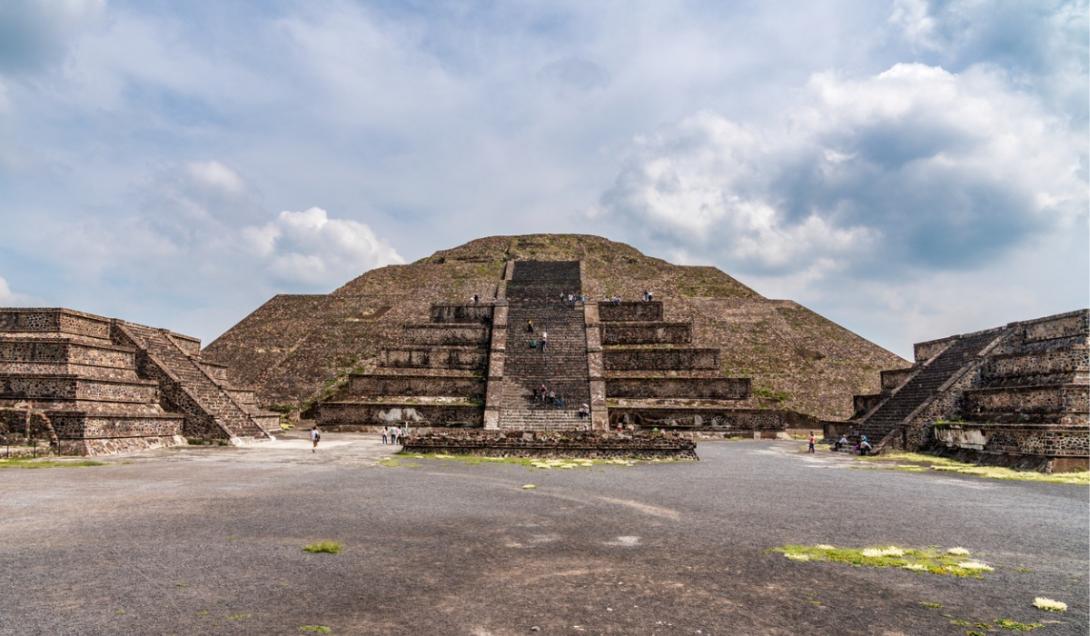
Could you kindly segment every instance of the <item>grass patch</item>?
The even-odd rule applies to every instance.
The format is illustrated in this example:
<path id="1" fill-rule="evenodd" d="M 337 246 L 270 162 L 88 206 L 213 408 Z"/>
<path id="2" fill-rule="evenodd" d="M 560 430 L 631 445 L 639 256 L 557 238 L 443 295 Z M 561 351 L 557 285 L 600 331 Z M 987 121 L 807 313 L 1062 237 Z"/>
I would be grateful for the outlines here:
<path id="1" fill-rule="evenodd" d="M 342 550 L 343 546 L 340 542 L 332 541 L 322 541 L 306 545 L 303 549 L 304 552 L 310 553 L 337 554 Z"/>
<path id="2" fill-rule="evenodd" d="M 913 472 L 932 471 L 956 473 L 994 479 L 1082 485 L 1090 485 L 1090 471 L 1046 474 L 1034 471 L 1021 471 L 1003 467 L 985 466 L 958 461 L 947 458 L 919 453 L 893 452 L 881 455 L 859 457 L 860 460 L 878 463 L 894 462 L 893 469 Z M 901 464 L 896 462 L 912 462 L 909 464 Z"/>
<path id="3" fill-rule="evenodd" d="M 0 469 L 5 468 L 24 468 L 28 469 L 49 468 L 102 466 L 107 462 L 92 460 L 62 460 L 19 458 L 14 458 L 10 459 L 0 459 Z"/>
<path id="4" fill-rule="evenodd" d="M 939 609 L 943 608 L 943 604 L 936 602 L 930 602 L 925 601 L 918 603 L 923 607 L 930 609 Z"/>
<path id="5" fill-rule="evenodd" d="M 251 614 L 247 613 L 237 613 L 226 616 L 227 620 L 232 621 L 240 621 L 247 620 L 251 618 Z"/>
<path id="6" fill-rule="evenodd" d="M 902 548 L 895 546 L 859 548 L 840 548 L 823 544 L 814 546 L 800 545 L 786 545 L 772 549 L 789 559 L 797 562 L 824 561 L 843 563 L 858 567 L 892 568 L 946 576 L 981 578 L 986 573 L 992 571 L 991 566 L 976 560 L 969 559 L 964 555 L 955 555 L 931 548 L 924 549 Z"/>
<path id="7" fill-rule="evenodd" d="M 1026 632 L 1032 631 L 1045 626 L 1041 623 L 1022 623 L 1008 618 L 1004 618 L 996 621 L 994 626 L 1004 629 L 1013 631 Z"/>
<path id="8" fill-rule="evenodd" d="M 303 625 L 299 627 L 299 631 L 303 633 L 325 634 L 329 634 L 333 631 L 330 627 L 323 625 Z"/>

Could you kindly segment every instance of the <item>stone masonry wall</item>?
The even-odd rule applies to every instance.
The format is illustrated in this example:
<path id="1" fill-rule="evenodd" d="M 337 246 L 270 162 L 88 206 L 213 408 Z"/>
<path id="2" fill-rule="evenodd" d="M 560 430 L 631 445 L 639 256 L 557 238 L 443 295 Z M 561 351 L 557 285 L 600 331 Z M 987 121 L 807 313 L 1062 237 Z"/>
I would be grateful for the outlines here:
<path id="1" fill-rule="evenodd" d="M 354 427 L 362 427 L 386 424 L 393 425 L 409 424 L 415 426 L 468 427 L 481 427 L 483 423 L 483 410 L 479 405 L 395 404 L 364 404 L 357 402 L 324 402 L 319 405 L 322 426 L 338 430 L 349 430 Z"/>
<path id="2" fill-rule="evenodd" d="M 650 370 L 662 371 L 675 370 L 697 370 L 720 369 L 719 350 L 710 348 L 688 348 L 684 349 L 608 349 L 604 351 L 604 366 L 607 371 Z"/>
<path id="3" fill-rule="evenodd" d="M 905 369 L 887 370 L 880 371 L 880 376 L 881 388 L 883 392 L 887 392 L 891 391 L 904 383 L 907 378 L 915 372 L 915 368 L 910 367 Z"/>
<path id="4" fill-rule="evenodd" d="M 688 344 L 692 342 L 692 331 L 690 323 L 670 322 L 645 322 L 641 323 L 601 323 L 601 345 L 662 344 Z"/>
<path id="5" fill-rule="evenodd" d="M 853 396 L 853 405 L 855 416 L 859 417 L 867 413 L 884 400 L 887 396 L 885 393 L 874 394 L 858 395 Z"/>
<path id="6" fill-rule="evenodd" d="M 383 366 L 395 368 L 429 368 L 475 370 L 483 370 L 487 363 L 488 355 L 487 351 L 474 348 L 461 349 L 436 347 L 404 347 L 402 348 L 391 348 L 383 350 L 382 358 Z"/>
<path id="7" fill-rule="evenodd" d="M 1088 327 L 1088 313 L 1084 310 L 1025 322 L 1024 333 L 1025 340 L 1031 342 L 1059 338 L 1080 336 L 1085 337 L 1090 327 Z"/>
<path id="8" fill-rule="evenodd" d="M 403 445 L 406 453 L 422 453 L 435 452 L 505 457 L 576 457 L 599 458 L 623 457 L 628 458 L 665 458 L 696 459 L 696 443 L 687 436 L 671 434 L 637 434 L 573 431 L 534 432 L 530 431 L 444 431 L 410 435 Z"/>
<path id="9" fill-rule="evenodd" d="M 792 412 L 768 409 L 690 409 L 680 408 L 676 410 L 659 409 L 643 410 L 638 407 L 611 407 L 609 411 L 610 426 L 630 425 L 645 430 L 656 428 L 665 430 L 678 429 L 746 435 L 761 431 L 783 431 L 789 428 L 811 428 L 819 431 L 822 425 L 815 418 Z"/>
<path id="10" fill-rule="evenodd" d="M 914 359 L 917 364 L 925 362 L 939 353 L 958 338 L 956 336 L 950 337 L 914 344 Z"/>
<path id="11" fill-rule="evenodd" d="M 1062 423 L 1087 424 L 1086 412 L 1090 411 L 1090 385 L 1060 385 L 1056 386 L 1034 386 L 971 390 L 964 394 L 963 413 L 968 419 L 1000 422 L 1010 419 L 1021 422 L 1045 422 L 1056 421 Z"/>
<path id="12" fill-rule="evenodd" d="M 482 325 L 475 325 L 471 326 L 436 323 L 423 323 L 404 326 L 404 331 L 407 341 L 419 346 L 434 345 L 483 345 L 489 341 L 490 334 L 489 329 Z"/>
<path id="13" fill-rule="evenodd" d="M 476 397 L 483 396 L 485 389 L 484 379 L 481 377 L 407 376 L 377 375 L 350 375 L 346 394 L 364 396 L 374 395 L 391 396 L 418 396 L 433 395 L 467 397 Z"/>
<path id="14" fill-rule="evenodd" d="M 1059 376 L 1068 376 L 1068 381 L 1074 378 L 1075 373 L 1081 371 L 1085 372 L 1087 368 L 1087 350 L 1083 348 L 1072 348 L 1023 354 L 1012 354 L 993 357 L 982 368 L 982 379 L 986 386 L 1000 386 L 1013 383 L 1028 385 L 1053 382 Z"/>
<path id="15" fill-rule="evenodd" d="M 430 310 L 430 320 L 434 323 L 466 323 L 477 322 L 486 324 L 491 322 L 493 310 L 492 305 L 481 304 L 477 305 L 453 304 L 434 304 Z"/>
<path id="16" fill-rule="evenodd" d="M 941 425 L 934 427 L 935 440 L 938 444 L 947 448 L 970 449 L 996 454 L 1049 456 L 1056 457 L 1086 457 L 1090 452 L 1090 435 L 1082 428 L 968 423 Z"/>
<path id="17" fill-rule="evenodd" d="M 606 397 L 611 398 L 679 398 L 702 399 L 743 400 L 750 396 L 750 378 L 607 378 L 606 383 Z"/>
<path id="18" fill-rule="evenodd" d="M 98 400 L 118 402 L 151 403 L 157 400 L 158 394 L 157 383 L 139 380 L 111 380 L 99 379 L 91 380 L 71 377 L 45 376 L 0 377 L 0 399 L 88 400 Z"/>
<path id="19" fill-rule="evenodd" d="M 109 339 L 109 322 L 102 318 L 58 308 L 48 308 L 46 309 L 8 309 L 0 310 L 0 332 L 13 332 L 28 333 L 41 332 L 64 333 L 102 339 Z"/>
<path id="20" fill-rule="evenodd" d="M 652 302 L 624 302 L 617 304 L 599 302 L 599 321 L 604 322 L 649 321 L 661 321 L 663 317 L 663 304 L 658 301 Z"/>

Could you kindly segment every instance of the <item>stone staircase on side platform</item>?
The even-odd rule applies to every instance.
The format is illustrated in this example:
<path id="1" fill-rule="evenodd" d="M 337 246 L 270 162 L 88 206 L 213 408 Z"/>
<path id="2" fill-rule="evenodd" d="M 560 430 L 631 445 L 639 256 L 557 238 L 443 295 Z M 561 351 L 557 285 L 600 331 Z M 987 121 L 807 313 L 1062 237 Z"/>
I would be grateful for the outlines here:
<path id="1" fill-rule="evenodd" d="M 171 409 L 186 414 L 186 436 L 215 437 L 214 428 L 218 429 L 231 438 L 269 438 L 269 433 L 259 425 L 243 405 L 239 404 L 202 366 L 196 358 L 182 349 L 166 331 L 133 323 L 113 321 L 114 340 L 136 347 L 142 354 L 142 371 L 159 382 L 161 391 Z"/>

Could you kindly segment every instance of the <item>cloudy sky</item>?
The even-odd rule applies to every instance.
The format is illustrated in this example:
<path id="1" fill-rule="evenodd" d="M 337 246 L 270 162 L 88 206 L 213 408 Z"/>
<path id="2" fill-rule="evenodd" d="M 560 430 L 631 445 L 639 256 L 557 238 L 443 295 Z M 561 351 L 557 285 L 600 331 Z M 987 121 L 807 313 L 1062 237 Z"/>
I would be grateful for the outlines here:
<path id="1" fill-rule="evenodd" d="M 917 341 L 1088 306 L 1088 9 L 1086 1 L 700 2 L 326 2 L 284 0 L 186 3 L 113 0 L 6 0 L 0 3 L 0 305 L 61 305 L 168 327 L 211 340 L 276 292 L 325 292 L 373 266 L 412 260 L 480 236 L 537 232 L 595 232 L 676 262 L 716 265 L 769 297 L 794 299 L 904 356 Z"/>

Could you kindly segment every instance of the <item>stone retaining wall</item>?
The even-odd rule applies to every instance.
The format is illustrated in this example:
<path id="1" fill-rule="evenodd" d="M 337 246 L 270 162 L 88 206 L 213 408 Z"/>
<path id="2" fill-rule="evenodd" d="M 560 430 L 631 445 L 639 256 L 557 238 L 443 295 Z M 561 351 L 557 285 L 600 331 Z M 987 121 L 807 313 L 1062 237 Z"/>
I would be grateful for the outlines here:
<path id="1" fill-rule="evenodd" d="M 970 390 L 964 393 L 963 413 L 966 419 L 989 421 L 1000 415 L 1020 421 L 1055 421 L 1072 424 L 1087 424 L 1087 414 L 1090 409 L 1090 386 L 1069 384 L 1068 385 L 1012 387 Z"/>
<path id="2" fill-rule="evenodd" d="M 155 382 L 139 380 L 126 380 L 88 379 L 58 376 L 0 376 L 0 399 L 87 400 L 100 400 L 116 402 L 153 403 L 158 400 L 158 388 Z"/>
<path id="3" fill-rule="evenodd" d="M 1034 384 L 1050 380 L 1057 376 L 1070 375 L 1087 369 L 1087 349 L 1070 348 L 1057 350 L 1020 354 L 1010 354 L 991 358 L 982 368 L 982 380 L 989 385 L 999 384 L 1016 380 L 1023 384 Z"/>
<path id="4" fill-rule="evenodd" d="M 606 383 L 606 398 L 674 398 L 740 400 L 750 397 L 751 387 L 749 378 L 607 378 Z"/>
<path id="5" fill-rule="evenodd" d="M 880 371 L 880 379 L 881 389 L 883 393 L 887 393 L 897 388 L 911 375 L 917 370 L 912 367 L 902 369 L 886 370 Z"/>
<path id="6" fill-rule="evenodd" d="M 604 322 L 653 321 L 661 321 L 663 317 L 663 305 L 661 301 L 645 302 L 639 302 L 628 301 L 617 304 L 598 302 L 599 321 Z"/>
<path id="7" fill-rule="evenodd" d="M 1084 465 L 1090 455 L 1090 430 L 1082 427 L 1045 426 L 1038 425 L 1030 426 L 995 424 L 958 423 L 933 426 L 932 432 L 935 447 L 950 450 L 970 450 L 989 455 L 1082 459 Z"/>
<path id="8" fill-rule="evenodd" d="M 615 407 L 609 409 L 610 427 L 631 426 L 645 430 L 656 428 L 664 430 L 676 429 L 750 435 L 755 432 L 779 432 L 791 428 L 808 428 L 816 431 L 821 429 L 821 422 L 815 418 L 790 411 L 763 409 L 711 409 Z"/>
<path id="9" fill-rule="evenodd" d="M 385 349 L 383 353 L 383 366 L 397 368 L 433 368 L 475 370 L 484 369 L 488 359 L 488 352 L 482 349 L 434 347 L 404 347 Z"/>
<path id="10" fill-rule="evenodd" d="M 1088 321 L 1088 312 L 1081 310 L 1023 323 L 1025 340 L 1031 342 L 1060 338 L 1085 336 L 1090 328 Z"/>
<path id="11" fill-rule="evenodd" d="M 484 395 L 485 383 L 483 377 L 404 376 L 382 375 L 351 375 L 344 395 L 351 396 L 426 396 L 479 397 Z"/>
<path id="12" fill-rule="evenodd" d="M 425 346 L 436 345 L 483 345 L 489 342 L 490 334 L 489 329 L 482 325 L 459 325 L 435 323 L 423 323 L 419 324 L 410 324 L 403 327 L 406 339 L 415 345 Z"/>
<path id="13" fill-rule="evenodd" d="M 332 430 L 352 430 L 351 427 L 385 425 L 437 426 L 458 428 L 483 426 L 483 406 L 452 404 L 421 404 L 365 403 L 345 401 L 343 402 L 324 402 L 319 404 L 319 408 L 321 425 Z"/>
<path id="14" fill-rule="evenodd" d="M 60 308 L 35 309 L 5 309 L 0 312 L 0 332 L 16 332 L 20 333 L 51 332 L 86 336 L 99 339 L 109 339 L 110 329 L 109 320 Z"/>
<path id="15" fill-rule="evenodd" d="M 853 403 L 854 413 L 853 417 L 861 417 L 877 406 L 883 400 L 888 396 L 884 393 L 875 394 L 857 395 L 853 396 Z"/>
<path id="16" fill-rule="evenodd" d="M 430 311 L 430 320 L 434 323 L 466 323 L 477 322 L 486 324 L 492 321 L 493 305 L 465 305 L 443 304 L 432 304 Z"/>
<path id="17" fill-rule="evenodd" d="M 542 432 L 520 431 L 448 431 L 450 432 L 413 433 L 404 441 L 403 450 L 407 453 L 446 453 L 501 457 L 530 457 L 639 458 L 652 459 L 658 458 L 697 459 L 696 443 L 690 436 L 669 433 L 655 434 L 631 434 L 596 432 L 562 431 Z"/>
<path id="18" fill-rule="evenodd" d="M 665 344 L 688 344 L 692 342 L 692 328 L 690 323 L 672 322 L 638 322 L 634 323 L 601 323 L 601 344 L 606 345 Z"/>
<path id="19" fill-rule="evenodd" d="M 608 349 L 603 351 L 605 371 L 652 370 L 660 371 L 679 370 L 707 370 L 720 368 L 719 350 L 710 348 L 688 348 L 684 349 Z"/>

